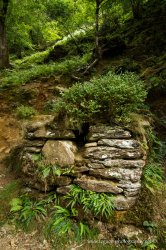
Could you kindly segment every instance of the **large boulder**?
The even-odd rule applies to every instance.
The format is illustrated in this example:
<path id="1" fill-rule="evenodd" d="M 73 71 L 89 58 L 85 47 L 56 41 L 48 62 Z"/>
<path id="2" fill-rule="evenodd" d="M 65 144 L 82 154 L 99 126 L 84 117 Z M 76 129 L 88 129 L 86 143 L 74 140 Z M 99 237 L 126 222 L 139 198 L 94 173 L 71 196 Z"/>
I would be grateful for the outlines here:
<path id="1" fill-rule="evenodd" d="M 58 141 L 52 140 L 48 140 L 45 144 L 42 150 L 42 153 L 47 163 L 51 164 L 55 164 L 61 167 L 69 166 L 74 165 L 75 161 L 75 154 L 77 150 L 77 148 L 74 142 L 68 141 L 62 141 L 56 140 Z"/>

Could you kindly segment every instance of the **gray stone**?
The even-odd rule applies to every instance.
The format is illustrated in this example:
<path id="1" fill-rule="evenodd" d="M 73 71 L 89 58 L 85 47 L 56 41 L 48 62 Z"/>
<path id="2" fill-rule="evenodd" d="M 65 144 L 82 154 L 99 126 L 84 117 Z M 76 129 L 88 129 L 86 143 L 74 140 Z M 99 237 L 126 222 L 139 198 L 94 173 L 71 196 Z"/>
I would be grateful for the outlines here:
<path id="1" fill-rule="evenodd" d="M 103 164 L 101 163 L 96 163 L 90 162 L 92 163 L 88 163 L 88 167 L 91 169 L 101 169 L 105 168 Z"/>
<path id="2" fill-rule="evenodd" d="M 125 198 L 126 197 L 133 197 L 138 195 L 139 191 L 139 189 L 135 190 L 124 191 Z"/>
<path id="3" fill-rule="evenodd" d="M 80 178 L 76 178 L 78 179 L 74 180 L 74 183 L 78 184 L 81 188 L 88 190 L 90 190 L 96 192 L 104 192 L 109 193 L 118 194 L 123 192 L 123 189 L 117 187 L 116 183 L 109 181 L 101 180 L 89 177 L 84 175 Z"/>
<path id="4" fill-rule="evenodd" d="M 130 181 L 123 180 L 118 183 L 118 187 L 122 188 L 128 190 L 126 191 L 139 190 L 141 188 L 141 184 L 142 183 L 138 182 L 133 183 Z"/>
<path id="5" fill-rule="evenodd" d="M 122 179 L 122 175 L 116 171 L 112 171 L 109 169 L 92 169 L 94 170 L 90 170 L 89 173 L 91 175 L 97 177 L 105 178 L 106 179 L 110 179 L 114 180 L 114 179 L 118 180 Z"/>
<path id="6" fill-rule="evenodd" d="M 39 153 L 41 152 L 41 148 L 37 147 L 25 147 L 24 150 L 26 152 Z"/>
<path id="7" fill-rule="evenodd" d="M 45 143 L 45 141 L 41 140 L 31 140 L 33 141 L 28 141 L 25 143 L 25 147 L 43 147 Z"/>
<path id="8" fill-rule="evenodd" d="M 70 177 L 66 176 L 54 176 L 56 175 L 49 177 L 47 181 L 48 185 L 55 186 L 66 186 L 71 184 L 72 183 L 72 179 Z"/>
<path id="9" fill-rule="evenodd" d="M 133 239 L 132 238 L 136 240 L 136 239 L 139 240 L 140 235 L 144 235 L 142 234 L 146 235 L 145 234 L 143 231 L 136 227 L 132 225 L 122 225 L 121 227 L 117 229 L 119 231 L 117 231 L 120 236 L 121 237 L 129 239 Z M 142 243 L 142 239 L 141 237 L 140 243 Z"/>
<path id="10" fill-rule="evenodd" d="M 97 142 L 90 142 L 92 143 L 87 143 L 84 145 L 86 148 L 91 147 L 96 147 L 97 146 Z"/>
<path id="11" fill-rule="evenodd" d="M 90 158 L 102 160 L 108 159 L 110 158 L 115 159 L 119 158 L 126 159 L 138 159 L 142 156 L 142 152 L 139 151 L 141 150 L 126 149 L 122 149 L 111 147 L 101 146 L 97 146 L 99 147 L 90 147 L 85 149 L 84 156 L 86 158 Z"/>
<path id="12" fill-rule="evenodd" d="M 132 139 L 128 140 L 122 139 L 124 140 L 120 139 L 103 139 L 99 140 L 97 144 L 100 145 L 102 145 L 107 146 L 120 148 L 125 149 L 134 149 L 139 147 L 140 146 L 138 142 L 138 141 Z"/>
<path id="13" fill-rule="evenodd" d="M 39 181 L 32 177 L 33 178 L 25 177 L 24 178 L 24 183 L 26 183 L 29 187 L 42 191 L 42 192 L 49 191 L 53 190 L 53 186 L 47 185 L 43 182 L 41 181 Z"/>
<path id="14" fill-rule="evenodd" d="M 110 169 L 96 169 L 90 170 L 89 174 L 95 176 L 104 178 L 109 179 L 125 180 L 134 182 L 138 182 L 140 179 L 142 171 L 137 169 L 132 169 L 116 168 L 112 168 Z"/>
<path id="15" fill-rule="evenodd" d="M 79 178 L 80 176 L 81 178 L 82 174 L 89 171 L 89 168 L 86 166 L 77 166 L 76 168 L 76 165 L 73 169 L 73 172 L 69 173 L 68 175 Z"/>
<path id="16" fill-rule="evenodd" d="M 75 157 L 74 153 L 77 151 L 77 147 L 76 146 L 73 142 L 69 141 L 60 141 L 50 140 L 46 142 L 42 150 L 43 155 L 47 163 L 53 164 L 57 164 L 59 166 L 66 166 L 73 165 L 75 162 Z"/>
<path id="17" fill-rule="evenodd" d="M 125 197 L 122 195 L 117 195 L 115 198 L 115 206 L 117 210 L 127 210 L 132 206 L 135 204 L 136 198 L 134 197 Z"/>
<path id="18" fill-rule="evenodd" d="M 67 186 L 63 186 L 59 187 L 56 189 L 56 193 L 65 195 L 70 192 L 71 186 L 71 185 Z"/>
<path id="19" fill-rule="evenodd" d="M 89 171 L 89 168 L 86 166 L 82 166 L 78 167 L 74 167 L 74 172 L 77 173 L 81 173 Z"/>
<path id="20" fill-rule="evenodd" d="M 107 159 L 102 162 L 105 167 L 115 167 L 119 168 L 117 167 L 130 168 L 143 168 L 145 165 L 145 161 L 143 160 L 132 160 L 116 159 L 118 160 L 111 159 Z"/>
<path id="21" fill-rule="evenodd" d="M 58 129 L 53 131 L 51 130 L 47 130 L 44 128 L 42 128 L 38 130 L 33 133 L 33 135 L 31 135 L 31 138 L 35 138 L 40 139 L 40 138 L 53 139 L 75 139 L 75 135 L 74 134 L 71 130 L 62 130 Z"/>
<path id="22" fill-rule="evenodd" d="M 106 125 L 98 125 L 94 126 L 91 126 L 89 130 L 90 130 L 90 132 L 88 136 L 88 140 L 91 141 L 98 141 L 100 139 L 111 139 L 109 138 L 116 139 L 125 139 L 131 138 L 131 133 L 128 131 L 118 127 L 113 127 Z"/>

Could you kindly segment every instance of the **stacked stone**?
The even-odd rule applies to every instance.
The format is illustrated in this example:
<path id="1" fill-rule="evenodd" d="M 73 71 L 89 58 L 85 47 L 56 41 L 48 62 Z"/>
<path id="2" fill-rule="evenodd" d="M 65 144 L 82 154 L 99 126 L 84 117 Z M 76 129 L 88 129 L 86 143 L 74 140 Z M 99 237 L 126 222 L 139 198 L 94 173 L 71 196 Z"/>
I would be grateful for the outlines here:
<path id="1" fill-rule="evenodd" d="M 90 131 L 88 137 L 88 142 L 85 146 L 84 154 L 84 158 L 86 158 L 89 169 L 88 175 L 84 175 L 74 181 L 76 183 L 80 186 L 85 189 L 91 190 L 95 192 L 101 192 L 110 193 L 115 195 L 115 199 L 116 205 L 117 210 L 124 210 L 130 207 L 135 201 L 141 186 L 141 179 L 142 169 L 145 164 L 145 160 L 143 160 L 143 154 L 140 145 L 136 140 L 132 138 L 131 132 L 118 127 L 112 127 L 105 125 L 98 125 L 96 126 L 91 126 Z"/>
<path id="2" fill-rule="evenodd" d="M 141 181 L 142 169 L 145 164 L 145 158 L 141 149 L 139 142 L 133 138 L 131 132 L 119 127 L 112 127 L 108 125 L 101 124 L 90 127 L 87 137 L 87 142 L 81 149 L 77 147 L 76 142 L 77 141 L 72 130 L 61 128 L 55 123 L 52 116 L 43 116 L 42 119 L 38 117 L 37 121 L 31 123 L 26 126 L 26 138 L 27 138 L 20 156 L 20 163 L 22 171 L 24 174 L 24 179 L 27 185 L 31 186 L 43 191 L 47 188 L 47 192 L 52 189 L 61 194 L 64 194 L 69 191 L 70 185 L 74 183 L 86 190 L 90 190 L 96 192 L 103 192 L 109 194 L 113 194 L 115 197 L 116 210 L 126 210 L 134 204 L 139 192 L 141 185 Z M 45 181 L 38 172 L 38 166 L 33 159 L 34 154 L 41 154 L 45 163 L 57 166 L 63 169 L 66 168 L 72 168 L 75 172 L 69 172 L 60 176 L 49 176 Z"/>

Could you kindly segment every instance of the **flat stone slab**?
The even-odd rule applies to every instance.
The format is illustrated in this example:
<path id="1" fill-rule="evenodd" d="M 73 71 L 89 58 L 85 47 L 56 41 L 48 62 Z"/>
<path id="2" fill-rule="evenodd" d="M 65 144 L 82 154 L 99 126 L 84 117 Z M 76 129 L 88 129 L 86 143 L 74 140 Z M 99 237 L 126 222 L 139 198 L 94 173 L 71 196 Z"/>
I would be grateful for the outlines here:
<path id="1" fill-rule="evenodd" d="M 125 190 L 130 191 L 135 190 L 133 191 L 138 190 L 141 188 L 141 184 L 142 183 L 138 182 L 133 183 L 130 181 L 123 180 L 119 182 L 118 187 L 123 188 Z"/>
<path id="2" fill-rule="evenodd" d="M 36 131 L 32 134 L 30 135 L 32 139 L 33 138 L 40 139 L 44 138 L 49 139 L 75 139 L 75 135 L 74 134 L 71 130 L 59 130 L 61 129 L 53 130 L 53 131 L 48 129 L 47 131 L 45 128 L 42 128 Z"/>
<path id="3" fill-rule="evenodd" d="M 122 149 L 113 147 L 99 146 L 97 147 L 90 147 L 85 149 L 84 156 L 86 158 L 90 158 L 102 160 L 109 159 L 109 158 L 116 159 L 120 158 L 123 159 L 138 159 L 142 157 L 142 153 L 140 150 L 136 149 Z"/>
<path id="4" fill-rule="evenodd" d="M 117 167 L 130 168 L 143 168 L 145 165 L 145 161 L 143 160 L 131 160 L 115 159 L 117 160 L 113 159 L 107 159 L 103 161 L 102 160 L 102 164 L 106 167 L 115 167 L 119 168 Z"/>
<path id="5" fill-rule="evenodd" d="M 130 132 L 119 127 L 113 127 L 106 125 L 97 125 L 95 126 L 91 126 L 89 130 L 90 131 L 88 136 L 88 140 L 91 141 L 97 141 L 101 139 L 127 139 L 131 138 L 131 134 Z"/>
<path id="6" fill-rule="evenodd" d="M 99 140 L 97 144 L 100 145 L 113 147 L 125 149 L 134 149 L 139 148 L 140 145 L 139 145 L 138 141 L 132 139 L 128 140 L 116 139 L 103 139 Z"/>
<path id="7" fill-rule="evenodd" d="M 115 183 L 111 181 L 101 180 L 93 178 L 93 179 L 85 175 L 80 178 L 76 178 L 78 179 L 74 180 L 74 183 L 78 184 L 80 187 L 84 189 L 93 191 L 99 193 L 103 192 L 108 193 L 118 194 L 123 192 L 123 189 L 117 187 L 116 183 Z"/>
<path id="8" fill-rule="evenodd" d="M 134 169 L 116 168 L 112 168 L 108 169 L 94 169 L 89 171 L 89 174 L 93 176 L 99 177 L 107 179 L 124 180 L 133 182 L 137 182 L 140 181 L 141 176 L 142 172 L 140 169 Z"/>

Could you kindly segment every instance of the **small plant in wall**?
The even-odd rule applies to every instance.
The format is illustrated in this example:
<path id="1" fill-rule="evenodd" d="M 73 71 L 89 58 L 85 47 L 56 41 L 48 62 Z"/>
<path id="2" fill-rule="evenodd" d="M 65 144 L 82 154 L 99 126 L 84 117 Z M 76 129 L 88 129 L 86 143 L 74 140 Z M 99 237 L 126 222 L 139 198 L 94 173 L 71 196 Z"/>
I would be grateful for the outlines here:
<path id="1" fill-rule="evenodd" d="M 45 179 L 51 175 L 53 176 L 57 176 L 66 175 L 74 173 L 74 168 L 72 166 L 64 168 L 61 167 L 55 164 L 49 164 L 46 162 L 45 161 L 43 156 L 41 155 L 43 154 L 35 154 L 32 156 L 32 160 L 37 164 L 38 168 L 37 170 L 41 176 L 41 177 Z"/>

